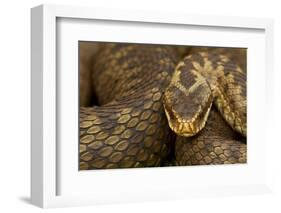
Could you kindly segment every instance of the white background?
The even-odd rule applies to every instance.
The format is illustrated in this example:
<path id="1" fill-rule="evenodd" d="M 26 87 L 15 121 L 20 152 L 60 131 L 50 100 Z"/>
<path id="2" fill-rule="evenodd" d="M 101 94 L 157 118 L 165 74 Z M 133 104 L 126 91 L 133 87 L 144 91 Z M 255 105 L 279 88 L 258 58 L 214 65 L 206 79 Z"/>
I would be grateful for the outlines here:
<path id="1" fill-rule="evenodd" d="M 41 210 L 29 204 L 30 172 L 30 78 L 30 8 L 42 3 L 70 4 L 75 5 L 75 1 L 71 0 L 41 1 L 30 0 L 22 1 L 10 0 L 1 4 L 1 23 L 0 42 L 1 80 L 0 84 L 1 98 L 0 110 L 1 130 L 0 163 L 1 167 L 0 184 L 0 212 L 36 212 Z M 130 1 L 115 0 L 109 1 L 87 1 L 79 0 L 79 6 L 96 6 L 129 9 L 134 9 L 173 12 L 184 12 L 196 14 L 208 14 L 257 17 L 270 17 L 275 19 L 275 83 L 275 89 L 273 94 L 275 98 L 275 115 L 273 127 L 279 133 L 281 117 L 277 109 L 281 109 L 280 93 L 281 69 L 281 20 L 280 7 L 277 2 L 268 0 L 260 1 L 233 0 L 228 2 L 224 0 L 188 1 L 158 1 L 154 0 Z M 274 146 L 275 174 L 274 178 L 275 182 L 274 193 L 270 195 L 249 196 L 216 198 L 195 198 L 190 200 L 149 203 L 126 204 L 65 209 L 54 209 L 46 211 L 59 212 L 63 211 L 72 212 L 80 211 L 89 212 L 148 212 L 152 211 L 163 212 L 174 212 L 178 211 L 191 212 L 276 212 L 281 211 L 281 153 L 281 138 L 275 137 Z"/>

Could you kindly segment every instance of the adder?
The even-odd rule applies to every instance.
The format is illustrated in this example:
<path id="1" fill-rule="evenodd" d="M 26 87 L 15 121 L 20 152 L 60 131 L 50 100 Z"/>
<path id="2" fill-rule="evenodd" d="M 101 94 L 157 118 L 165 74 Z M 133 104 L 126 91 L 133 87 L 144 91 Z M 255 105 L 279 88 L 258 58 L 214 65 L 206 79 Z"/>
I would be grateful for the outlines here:
<path id="1" fill-rule="evenodd" d="M 179 48 L 171 46 L 127 44 L 102 44 L 92 61 L 91 71 L 93 89 L 96 102 L 95 106 L 80 107 L 80 127 L 79 156 L 80 170 L 114 168 L 151 167 L 170 165 L 187 165 L 237 163 L 246 163 L 246 67 L 245 66 L 245 50 L 220 48 Z M 184 59 L 181 55 L 187 55 Z"/>

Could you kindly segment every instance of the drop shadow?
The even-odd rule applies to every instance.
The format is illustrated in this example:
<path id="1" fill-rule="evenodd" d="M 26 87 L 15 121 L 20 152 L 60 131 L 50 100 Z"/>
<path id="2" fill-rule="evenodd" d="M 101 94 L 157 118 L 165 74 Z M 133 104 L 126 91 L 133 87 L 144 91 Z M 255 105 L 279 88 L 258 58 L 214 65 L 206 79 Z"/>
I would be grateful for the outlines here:
<path id="1" fill-rule="evenodd" d="M 19 197 L 19 200 L 23 202 L 23 203 L 30 204 L 31 204 L 31 198 L 26 196 L 21 196 L 23 197 Z"/>

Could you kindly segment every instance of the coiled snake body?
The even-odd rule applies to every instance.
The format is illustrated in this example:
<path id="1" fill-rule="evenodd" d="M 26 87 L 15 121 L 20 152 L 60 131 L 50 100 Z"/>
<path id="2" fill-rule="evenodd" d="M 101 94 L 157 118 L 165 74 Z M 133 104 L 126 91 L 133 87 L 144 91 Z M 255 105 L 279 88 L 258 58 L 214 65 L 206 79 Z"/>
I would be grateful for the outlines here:
<path id="1" fill-rule="evenodd" d="M 229 58 L 221 54 L 209 54 L 205 52 L 195 53 L 187 57 L 180 63 L 180 55 L 176 48 L 164 46 L 125 44 L 106 44 L 101 47 L 99 52 L 95 57 L 92 69 L 92 79 L 95 95 L 99 106 L 80 108 L 80 169 L 122 168 L 141 167 L 150 167 L 168 165 L 210 164 L 246 162 L 246 146 L 245 142 L 246 130 L 246 96 L 245 79 L 246 73 Z M 212 106 L 212 102 L 216 105 L 217 109 Z"/>

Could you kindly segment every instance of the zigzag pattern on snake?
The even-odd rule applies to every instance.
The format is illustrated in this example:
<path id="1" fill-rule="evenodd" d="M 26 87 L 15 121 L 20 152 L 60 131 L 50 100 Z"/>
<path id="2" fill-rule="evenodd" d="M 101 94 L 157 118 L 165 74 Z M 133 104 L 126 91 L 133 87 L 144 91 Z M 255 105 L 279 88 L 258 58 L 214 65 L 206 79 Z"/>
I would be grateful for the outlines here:
<path id="1" fill-rule="evenodd" d="M 207 106 L 210 115 L 199 115 L 205 117 L 202 127 L 196 133 L 203 129 L 199 134 L 188 138 L 178 136 L 170 129 L 173 129 L 179 136 L 183 130 L 175 131 L 172 127 L 179 124 L 175 121 L 167 118 L 167 109 L 174 109 L 178 104 L 177 100 L 185 100 L 180 96 L 179 91 L 186 91 L 196 84 L 197 80 L 190 83 L 191 76 L 174 81 L 177 72 L 190 69 L 185 65 L 190 63 L 197 64 L 197 70 L 207 64 L 203 57 L 196 57 L 197 53 L 190 55 L 179 63 L 182 52 L 170 46 L 123 44 L 103 44 L 93 60 L 92 73 L 92 84 L 98 106 L 80 108 L 80 140 L 79 144 L 80 158 L 80 170 L 91 169 L 116 168 L 147 167 L 170 165 L 189 165 L 231 163 L 241 163 L 246 162 L 246 149 L 245 138 L 239 135 L 237 131 L 245 135 L 246 126 L 242 126 L 247 122 L 238 116 L 241 122 L 236 121 L 237 116 L 227 120 L 225 108 L 229 107 L 239 111 L 237 104 L 233 99 L 221 108 L 215 99 L 212 88 L 209 92 L 196 93 L 196 100 L 200 100 L 201 107 Z M 179 112 L 181 121 L 185 119 L 186 103 L 173 110 Z M 198 110 L 191 110 L 194 105 L 189 98 L 189 112 L 191 117 L 195 117 Z M 240 87 L 238 97 L 245 97 L 245 87 L 239 83 L 236 88 Z M 221 130 L 212 135 L 214 125 L 212 120 L 216 120 L 218 126 L 222 126 Z M 232 90 L 225 84 L 222 88 L 229 91 L 237 98 Z M 214 101 L 220 112 L 216 112 L 211 106 Z M 171 88 L 177 81 L 184 87 Z M 202 101 L 207 94 L 212 101 Z M 231 65 L 220 64 L 224 68 Z M 229 71 L 235 84 L 232 71 Z M 220 116 L 222 115 L 228 124 Z M 164 98 L 165 93 L 169 95 Z M 239 67 L 235 65 L 235 70 Z M 211 84 L 207 82 L 208 87 Z M 165 114 L 164 105 L 166 110 Z"/>

